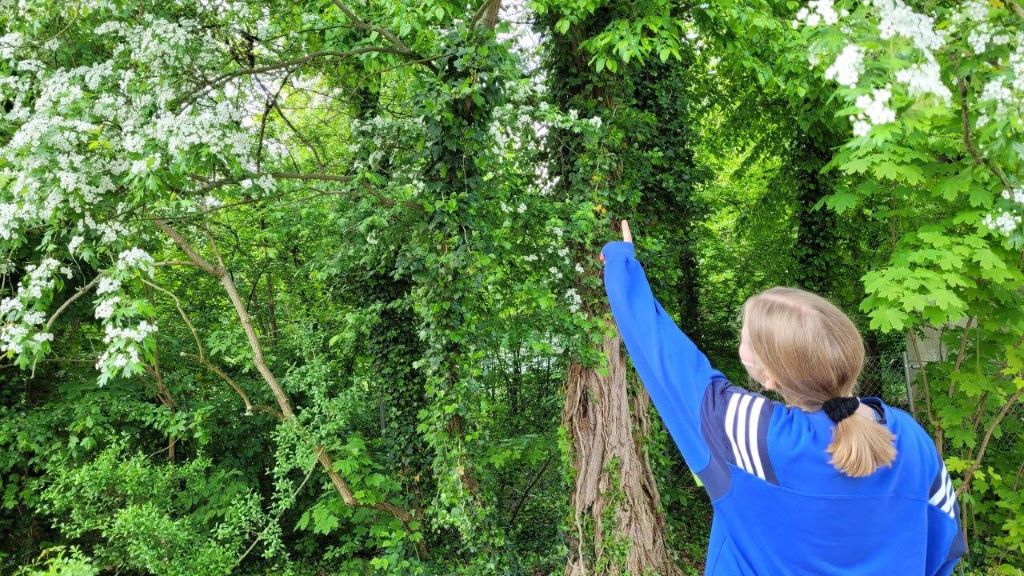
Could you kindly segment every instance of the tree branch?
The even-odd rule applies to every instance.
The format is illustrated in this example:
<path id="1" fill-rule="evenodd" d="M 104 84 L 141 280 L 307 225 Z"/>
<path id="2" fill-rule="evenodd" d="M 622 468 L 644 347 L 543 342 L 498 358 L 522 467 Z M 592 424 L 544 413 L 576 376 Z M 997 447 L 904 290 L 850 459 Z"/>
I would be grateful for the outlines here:
<path id="1" fill-rule="evenodd" d="M 182 251 L 186 253 L 194 264 L 212 276 L 219 278 L 225 274 L 225 270 L 215 267 L 195 252 L 190 244 L 172 227 L 163 218 L 156 218 L 154 221 L 158 227 L 168 235 Z"/>
<path id="2" fill-rule="evenodd" d="M 967 103 L 968 89 L 964 78 L 958 78 L 957 82 L 961 99 L 961 120 L 963 135 L 963 139 L 965 146 L 974 159 L 976 164 L 985 166 L 999 179 L 1005 190 L 1013 190 L 1012 185 L 1001 168 L 982 156 L 981 154 L 972 142 L 969 119 L 969 112 Z"/>
<path id="3" fill-rule="evenodd" d="M 362 46 L 346 51 L 320 51 L 287 60 L 235 70 L 216 77 L 206 82 L 197 89 L 195 93 L 183 98 L 178 104 L 187 104 L 195 102 L 197 98 L 207 91 L 222 85 L 231 79 L 241 76 L 265 73 L 285 69 L 295 69 L 315 60 L 323 58 L 331 58 L 346 59 L 363 54 L 374 53 L 389 53 L 405 57 L 410 54 L 397 48 L 382 46 Z"/>
<path id="4" fill-rule="evenodd" d="M 470 27 L 475 26 L 479 21 L 483 20 L 484 24 L 489 28 L 494 28 L 497 22 L 497 18 L 500 8 L 501 0 L 485 0 L 475 13 L 470 22 Z"/>
<path id="5" fill-rule="evenodd" d="M 1010 0 L 1008 3 L 1014 13 L 1020 18 L 1024 18 L 1024 9 L 1017 1 Z"/>
<path id="6" fill-rule="evenodd" d="M 552 452 L 545 461 L 540 469 L 518 500 L 514 508 L 509 521 L 509 526 L 514 526 L 517 517 L 522 507 L 531 491 L 543 475 L 556 454 Z"/>
<path id="7" fill-rule="evenodd" d="M 167 295 L 175 302 L 175 306 L 183 320 L 190 330 L 195 341 L 200 357 L 205 358 L 205 354 L 202 345 L 201 341 L 194 326 L 185 312 L 178 297 L 168 290 L 158 285 L 147 280 L 143 279 L 145 284 Z"/>
<path id="8" fill-rule="evenodd" d="M 1015 405 L 1024 393 L 1024 388 L 1018 388 L 1012 396 L 1005 402 L 1003 407 L 995 418 L 989 425 L 984 436 L 976 457 L 971 466 L 966 473 L 963 482 L 956 492 L 957 497 L 966 491 L 974 474 L 980 466 L 990 440 L 994 430 L 1007 414 L 1011 408 Z"/>
<path id="9" fill-rule="evenodd" d="M 162 219 L 155 219 L 156 224 L 201 268 L 220 280 L 235 310 L 251 349 L 255 366 L 274 396 L 279 408 L 282 420 L 295 422 L 296 418 L 290 400 L 273 373 L 267 365 L 263 355 L 262 346 L 252 324 L 251 318 L 238 292 L 231 276 L 223 265 L 215 267 L 201 257 L 181 234 Z M 317 444 L 318 460 L 344 502 L 350 507 L 367 507 L 388 512 L 408 526 L 413 518 L 409 513 L 389 503 L 361 504 L 347 483 L 334 469 L 334 463 L 323 446 Z M 423 543 L 419 541 L 418 550 L 425 555 L 426 549 Z M 235 385 L 236 393 L 241 389 Z"/>
<path id="10" fill-rule="evenodd" d="M 75 301 L 85 294 L 95 286 L 103 275 L 101 272 L 91 281 L 83 287 L 60 306 L 47 321 L 46 326 L 47 332 L 51 328 L 56 319 Z"/>
<path id="11" fill-rule="evenodd" d="M 936 441 L 940 456 L 942 453 L 942 430 L 941 425 L 937 425 L 935 421 L 931 406 L 929 386 L 925 363 L 921 356 L 917 341 L 917 337 L 912 330 L 910 334 L 911 342 L 923 380 L 926 409 L 926 413 L 929 423 L 935 431 L 936 435 Z"/>
<path id="12" fill-rule="evenodd" d="M 433 64 L 431 60 L 423 57 L 410 49 L 392 32 L 382 27 L 370 24 L 363 20 L 357 15 L 346 5 L 339 0 L 332 0 L 333 4 L 337 6 L 351 21 L 354 27 L 367 31 L 376 32 L 389 41 L 395 47 L 396 53 L 403 56 L 412 62 L 422 64 L 434 72 L 438 72 L 438 69 Z"/>

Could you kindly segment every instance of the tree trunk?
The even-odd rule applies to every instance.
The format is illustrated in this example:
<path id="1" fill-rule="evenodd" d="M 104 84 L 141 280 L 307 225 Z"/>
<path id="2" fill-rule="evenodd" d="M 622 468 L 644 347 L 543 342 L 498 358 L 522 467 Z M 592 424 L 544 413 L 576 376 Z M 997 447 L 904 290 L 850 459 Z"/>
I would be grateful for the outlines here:
<path id="1" fill-rule="evenodd" d="M 652 572 L 661 576 L 682 575 L 671 558 L 665 540 L 665 519 L 661 510 L 660 497 L 642 439 L 649 433 L 648 398 L 644 389 L 631 394 L 626 383 L 626 363 L 620 349 L 621 338 L 617 335 L 603 343 L 604 352 L 609 361 L 610 368 L 607 377 L 576 363 L 570 363 L 563 417 L 563 424 L 570 434 L 576 471 L 575 488 L 571 501 L 575 516 L 575 533 L 571 533 L 565 576 L 641 575 Z"/>

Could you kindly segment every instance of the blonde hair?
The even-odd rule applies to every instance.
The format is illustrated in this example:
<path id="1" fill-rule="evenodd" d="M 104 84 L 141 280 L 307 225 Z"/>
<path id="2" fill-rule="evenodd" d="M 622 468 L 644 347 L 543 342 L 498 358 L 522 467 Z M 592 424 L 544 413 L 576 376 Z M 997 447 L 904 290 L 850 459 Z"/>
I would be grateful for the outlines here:
<path id="1" fill-rule="evenodd" d="M 811 410 L 821 409 L 822 405 L 832 397 L 850 397 L 864 364 L 865 350 L 861 335 L 849 317 L 827 299 L 805 290 L 787 287 L 773 287 L 751 297 L 743 304 L 742 317 L 747 329 L 749 346 L 761 368 L 769 373 L 787 402 Z M 840 421 L 834 428 L 832 441 L 827 449 L 833 466 L 848 476 L 860 477 L 869 475 L 882 466 L 891 466 L 896 456 L 893 433 L 880 423 L 855 414 Z"/>

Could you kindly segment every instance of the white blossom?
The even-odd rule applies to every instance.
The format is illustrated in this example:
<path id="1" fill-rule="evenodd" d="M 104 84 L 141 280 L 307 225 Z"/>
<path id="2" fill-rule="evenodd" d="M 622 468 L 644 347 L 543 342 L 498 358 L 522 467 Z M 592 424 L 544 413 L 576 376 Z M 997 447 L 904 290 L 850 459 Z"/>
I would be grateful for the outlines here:
<path id="1" fill-rule="evenodd" d="M 582 299 L 581 297 L 574 288 L 568 288 L 565 293 L 565 297 L 568 302 L 570 311 L 574 313 L 578 312 L 582 304 Z"/>
<path id="2" fill-rule="evenodd" d="M 1024 204 L 1024 186 L 1020 186 L 1010 190 L 1004 190 L 1001 195 L 1003 199 L 1011 200 L 1019 204 Z"/>
<path id="3" fill-rule="evenodd" d="M 24 314 L 22 320 L 25 324 L 34 326 L 42 324 L 46 319 L 46 314 L 41 311 L 31 311 Z"/>
<path id="4" fill-rule="evenodd" d="M 909 67 L 897 72 L 897 81 L 907 85 L 908 94 L 914 96 L 929 94 L 933 94 L 948 103 L 952 96 L 951 91 L 942 83 L 939 64 L 933 60 L 922 64 L 914 64 Z"/>
<path id="5" fill-rule="evenodd" d="M 1017 229 L 1021 222 L 1021 216 L 1005 211 L 1001 211 L 998 215 L 994 217 L 990 214 L 985 216 L 983 222 L 987 227 L 1004 235 L 1009 236 Z"/>
<path id="6" fill-rule="evenodd" d="M 932 51 L 941 48 L 944 44 L 944 40 L 941 34 L 937 33 L 934 28 L 935 22 L 933 17 L 915 12 L 900 0 L 871 0 L 879 19 L 878 29 L 881 39 L 888 39 L 898 36 L 911 40 L 915 47 L 923 51 Z"/>
<path id="7" fill-rule="evenodd" d="M 871 93 L 859 96 L 856 100 L 856 106 L 861 110 L 858 114 L 850 116 L 850 120 L 853 125 L 853 133 L 857 136 L 866 136 L 872 126 L 883 124 L 895 121 L 895 112 L 887 105 L 891 96 L 891 91 L 888 87 L 883 89 L 873 89 Z"/>
<path id="8" fill-rule="evenodd" d="M 119 295 L 102 300 L 99 306 L 96 307 L 95 312 L 95 318 L 103 320 L 108 319 L 112 317 L 115 311 L 115 307 L 120 300 Z"/>
<path id="9" fill-rule="evenodd" d="M 151 277 L 153 272 L 154 260 L 145 250 L 137 247 L 120 252 L 116 265 L 119 270 L 124 271 L 138 269 L 147 272 Z"/>
<path id="10" fill-rule="evenodd" d="M 835 10 L 834 4 L 833 0 L 811 0 L 807 5 L 798 11 L 795 18 L 792 23 L 793 27 L 796 28 L 803 24 L 814 27 L 821 23 L 828 25 L 833 25 L 838 22 L 839 16 Z"/>
<path id="11" fill-rule="evenodd" d="M 825 79 L 833 80 L 841 85 L 849 87 L 855 87 L 863 67 L 864 50 L 860 47 L 854 44 L 849 44 L 840 52 L 835 61 L 825 72 Z"/>

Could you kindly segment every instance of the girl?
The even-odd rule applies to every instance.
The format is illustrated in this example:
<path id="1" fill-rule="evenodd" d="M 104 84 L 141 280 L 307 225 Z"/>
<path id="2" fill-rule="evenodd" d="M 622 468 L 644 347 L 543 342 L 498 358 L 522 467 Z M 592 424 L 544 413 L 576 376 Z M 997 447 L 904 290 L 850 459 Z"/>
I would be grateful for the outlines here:
<path id="1" fill-rule="evenodd" d="M 825 298 L 794 288 L 772 288 L 750 298 L 744 304 L 739 356 L 751 378 L 785 398 L 785 405 L 731 384 L 678 328 L 653 295 L 641 265 L 636 259 L 627 221 L 622 222 L 623 241 L 611 241 L 603 247 L 604 279 L 610 307 L 630 357 L 655 406 L 689 467 L 697 473 L 712 500 L 714 511 L 705 575 L 948 575 L 965 551 L 956 498 L 948 473 L 930 437 L 910 415 L 873 397 L 858 398 L 851 395 L 865 359 L 861 337 L 852 321 Z"/>

